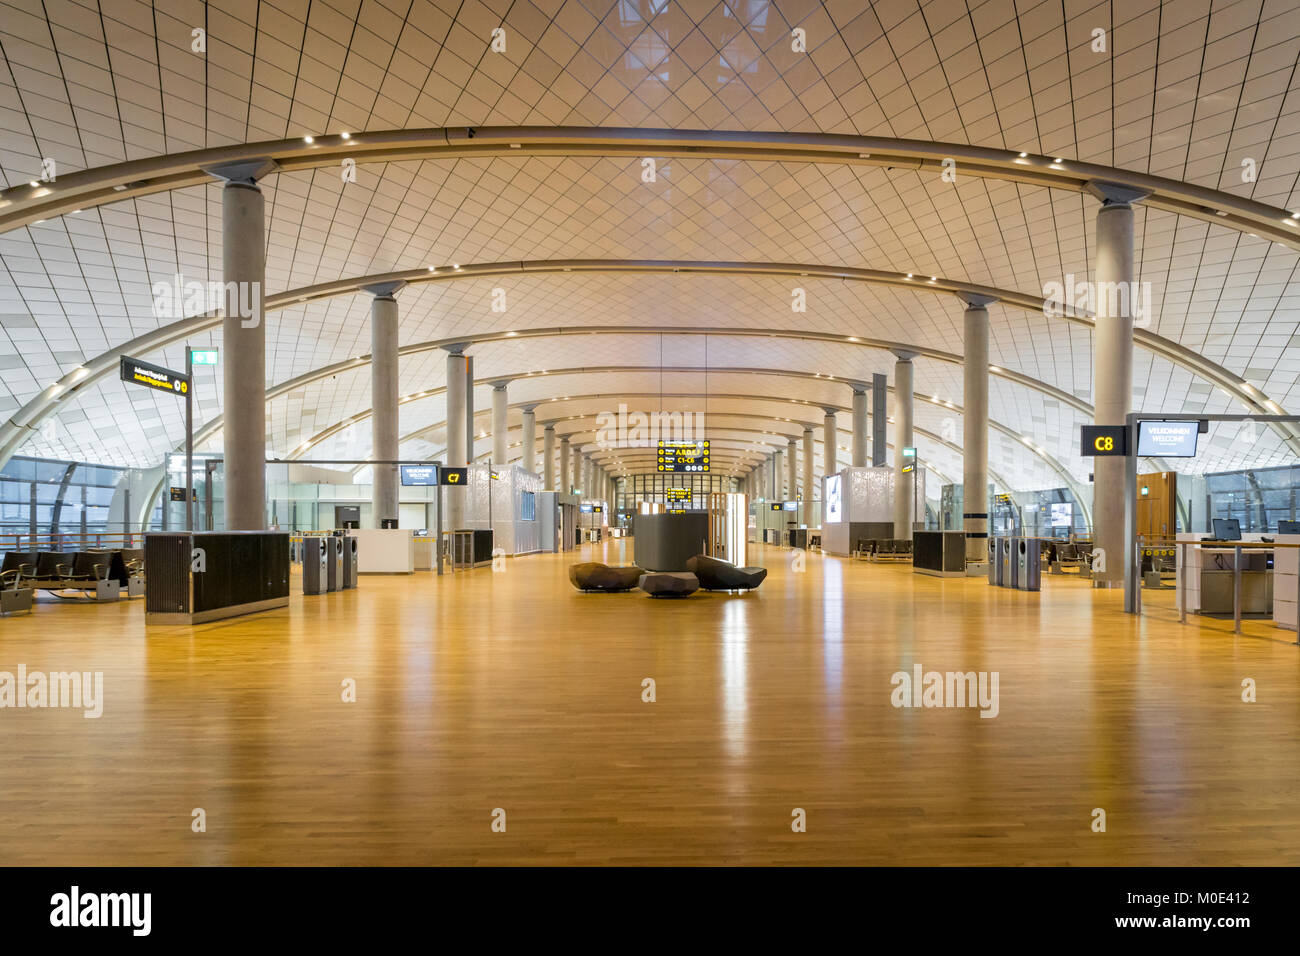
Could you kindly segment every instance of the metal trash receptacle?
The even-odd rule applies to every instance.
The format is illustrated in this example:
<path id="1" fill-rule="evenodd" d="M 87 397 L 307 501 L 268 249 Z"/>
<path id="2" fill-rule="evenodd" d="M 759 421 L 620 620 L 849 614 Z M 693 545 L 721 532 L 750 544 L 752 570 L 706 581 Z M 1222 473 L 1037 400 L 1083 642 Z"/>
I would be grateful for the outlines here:
<path id="1" fill-rule="evenodd" d="M 358 584 L 359 556 L 358 551 L 358 539 L 349 535 L 340 539 L 343 552 L 342 556 L 343 568 L 343 581 L 342 588 L 347 589 L 355 589 Z"/>
<path id="2" fill-rule="evenodd" d="M 328 554 L 328 539 L 317 537 L 307 537 L 301 542 L 300 549 L 302 556 L 302 592 L 307 595 L 316 595 L 326 593 L 328 586 L 327 558 Z"/>
<path id="3" fill-rule="evenodd" d="M 1000 585 L 1001 562 L 999 554 L 1000 539 L 990 535 L 987 539 L 987 573 L 988 583 L 993 586 Z"/>
<path id="4" fill-rule="evenodd" d="M 1001 585 L 1010 588 L 1018 588 L 1018 563 L 1017 556 L 1019 539 L 1012 537 L 1002 538 L 1001 554 L 1002 578 Z"/>
<path id="5" fill-rule="evenodd" d="M 1017 589 L 1036 591 L 1041 589 L 1041 541 L 1036 538 L 1020 538 L 1017 542 Z"/>
<path id="6" fill-rule="evenodd" d="M 342 538 L 338 536 L 330 536 L 324 539 L 327 552 L 326 564 L 327 568 L 327 590 L 331 592 L 341 590 L 343 586 L 343 565 Z"/>

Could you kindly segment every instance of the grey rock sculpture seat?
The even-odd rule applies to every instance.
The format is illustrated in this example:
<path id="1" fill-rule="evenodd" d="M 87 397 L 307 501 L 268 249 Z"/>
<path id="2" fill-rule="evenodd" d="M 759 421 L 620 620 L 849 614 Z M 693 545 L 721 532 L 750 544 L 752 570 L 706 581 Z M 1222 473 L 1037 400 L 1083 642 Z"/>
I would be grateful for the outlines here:
<path id="1" fill-rule="evenodd" d="M 635 566 L 609 566 L 596 562 L 585 562 L 569 566 L 569 578 L 574 587 L 582 591 L 611 592 L 627 591 L 637 586 L 639 579 L 646 572 L 642 568 Z"/>
<path id="2" fill-rule="evenodd" d="M 699 582 L 694 574 L 687 572 L 647 572 L 640 577 L 638 587 L 653 597 L 686 597 L 699 589 Z"/>
<path id="3" fill-rule="evenodd" d="M 696 555 L 688 560 L 687 569 L 696 576 L 702 588 L 706 590 L 751 590 L 757 588 L 767 576 L 767 569 L 762 567 L 737 567 L 727 562 L 704 555 Z"/>

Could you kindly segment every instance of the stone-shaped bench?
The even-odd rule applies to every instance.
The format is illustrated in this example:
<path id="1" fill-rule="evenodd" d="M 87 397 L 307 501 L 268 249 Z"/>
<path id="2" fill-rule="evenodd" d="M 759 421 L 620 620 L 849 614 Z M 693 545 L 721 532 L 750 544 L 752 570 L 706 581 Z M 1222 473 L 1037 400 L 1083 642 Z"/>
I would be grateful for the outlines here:
<path id="1" fill-rule="evenodd" d="M 637 586 L 639 579 L 646 572 L 642 568 L 635 566 L 609 566 L 596 562 L 586 562 L 568 566 L 569 578 L 574 587 L 582 591 L 611 592 L 627 591 Z"/>
<path id="2" fill-rule="evenodd" d="M 693 573 L 687 572 L 646 572 L 639 578 L 638 587 L 653 597 L 686 597 L 699 589 L 699 581 Z"/>
<path id="3" fill-rule="evenodd" d="M 687 569 L 695 575 L 703 589 L 712 591 L 719 590 L 751 590 L 757 588 L 767 576 L 767 569 L 762 567 L 737 567 L 727 562 L 703 555 L 696 555 L 688 560 Z"/>

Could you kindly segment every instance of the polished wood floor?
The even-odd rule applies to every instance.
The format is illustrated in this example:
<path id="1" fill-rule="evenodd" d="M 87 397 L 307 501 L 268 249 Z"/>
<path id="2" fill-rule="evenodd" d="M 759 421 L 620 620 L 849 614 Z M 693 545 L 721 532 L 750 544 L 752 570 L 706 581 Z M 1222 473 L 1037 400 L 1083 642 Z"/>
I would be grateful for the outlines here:
<path id="1" fill-rule="evenodd" d="M 1176 623 L 1169 593 L 1151 597 L 1140 622 L 1119 612 L 1120 596 L 1052 577 L 1039 595 L 989 588 L 983 581 L 926 578 L 901 568 L 810 556 L 802 574 L 790 569 L 790 552 L 768 547 L 751 556 L 772 569 L 757 593 L 656 601 L 638 593 L 585 596 L 566 583 L 571 555 L 532 556 L 457 576 L 364 577 L 359 591 L 293 600 L 288 609 L 199 627 L 145 627 L 142 604 L 39 606 L 35 614 L 0 620 L 0 669 L 104 671 L 103 718 L 88 720 L 75 710 L 0 710 L 0 864 L 1298 864 L 1300 859 L 1300 655 L 1292 634 L 1255 621 L 1235 638 L 1229 622 Z M 1000 714 L 987 720 L 972 709 L 894 709 L 890 675 L 920 662 L 926 669 L 999 671 Z M 577 556 L 618 562 L 618 541 Z M 791 832 L 792 809 L 807 811 L 807 833 Z M 341 681 L 356 680 L 357 703 L 341 702 Z M 1256 680 L 1258 702 L 1241 701 L 1243 678 Z M 191 832 L 191 812 L 206 810 L 207 833 Z M 645 677 L 657 681 L 657 702 L 641 702 Z M 1107 833 L 1091 831 L 1094 807 L 1107 813 Z M 493 809 L 506 811 L 506 833 L 491 832 Z"/>

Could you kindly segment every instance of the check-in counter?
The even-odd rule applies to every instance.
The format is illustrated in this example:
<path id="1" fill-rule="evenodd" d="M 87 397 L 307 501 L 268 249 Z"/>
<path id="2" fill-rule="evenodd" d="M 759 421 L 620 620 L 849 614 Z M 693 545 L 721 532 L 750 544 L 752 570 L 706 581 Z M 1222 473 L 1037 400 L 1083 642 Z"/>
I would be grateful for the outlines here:
<path id="1" fill-rule="evenodd" d="M 419 571 L 434 570 L 436 563 L 435 536 L 413 536 L 414 554 L 414 570 Z"/>
<path id="2" fill-rule="evenodd" d="M 1277 627 L 1295 631 L 1297 627 L 1297 610 L 1300 599 L 1300 547 L 1282 547 L 1275 550 L 1273 600 L 1273 617 Z M 1300 535 L 1277 535 L 1276 544 L 1300 545 Z"/>
<path id="3" fill-rule="evenodd" d="M 349 532 L 358 542 L 359 571 L 363 574 L 409 574 L 415 571 L 415 548 L 413 531 L 409 529 L 357 529 Z"/>

